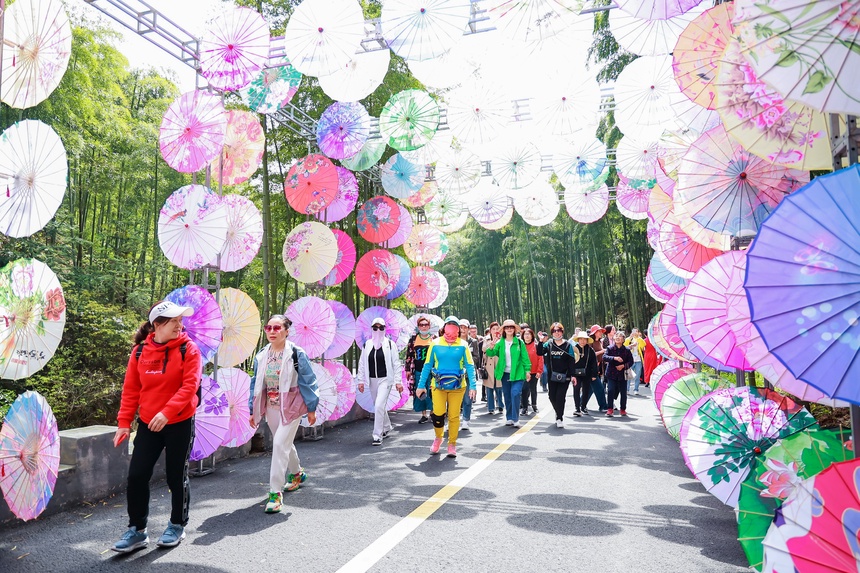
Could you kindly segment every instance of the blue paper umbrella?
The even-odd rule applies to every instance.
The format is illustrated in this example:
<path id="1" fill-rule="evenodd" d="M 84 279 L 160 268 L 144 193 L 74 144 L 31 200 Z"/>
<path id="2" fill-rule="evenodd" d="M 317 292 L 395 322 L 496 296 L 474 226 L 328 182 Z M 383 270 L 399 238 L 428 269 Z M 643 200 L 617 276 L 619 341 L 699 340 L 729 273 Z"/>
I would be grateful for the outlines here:
<path id="1" fill-rule="evenodd" d="M 389 158 L 381 167 L 381 182 L 384 189 L 390 196 L 400 199 L 404 199 L 413 195 L 423 186 L 425 179 L 425 170 L 424 166 L 411 163 L 398 153 Z"/>

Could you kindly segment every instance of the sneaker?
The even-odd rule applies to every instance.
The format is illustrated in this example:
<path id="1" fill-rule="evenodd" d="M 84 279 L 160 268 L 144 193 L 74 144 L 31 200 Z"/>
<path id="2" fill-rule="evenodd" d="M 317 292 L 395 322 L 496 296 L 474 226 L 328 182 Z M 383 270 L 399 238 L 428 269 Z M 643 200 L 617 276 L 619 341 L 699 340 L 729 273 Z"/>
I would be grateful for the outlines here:
<path id="1" fill-rule="evenodd" d="M 528 412 L 527 408 L 522 408 L 520 411 L 520 415 L 523 416 L 527 415 L 528 413 Z"/>
<path id="2" fill-rule="evenodd" d="M 430 453 L 434 455 L 439 453 L 441 447 L 442 439 L 443 438 L 435 438 L 432 444 L 430 449 Z"/>
<path id="3" fill-rule="evenodd" d="M 612 409 L 608 409 L 605 415 L 608 417 L 613 417 L 613 414 L 614 410 Z"/>
<path id="4" fill-rule="evenodd" d="M 581 415 L 580 411 L 577 410 L 572 414 L 576 417 L 581 417 Z"/>
<path id="5" fill-rule="evenodd" d="M 382 436 L 383 438 L 387 437 L 390 433 L 391 430 L 387 430 L 383 432 Z"/>
<path id="6" fill-rule="evenodd" d="M 267 503 L 265 509 L 265 513 L 278 513 L 281 511 L 282 503 L 282 492 L 270 492 Z"/>
<path id="7" fill-rule="evenodd" d="M 532 414 L 538 414 L 539 411 L 537 407 L 532 407 Z"/>
<path id="8" fill-rule="evenodd" d="M 504 410 L 503 408 L 499 408 L 495 411 L 499 414 L 501 414 L 505 411 Z"/>
<path id="9" fill-rule="evenodd" d="M 633 395 L 637 396 L 639 395 L 639 391 L 637 390 L 638 391 L 634 391 Z"/>
<path id="10" fill-rule="evenodd" d="M 429 422 L 429 418 L 426 416 L 424 416 L 422 415 L 418 422 L 419 424 L 423 424 Z"/>
<path id="11" fill-rule="evenodd" d="M 470 432 L 469 420 L 465 420 L 465 419 L 461 421 L 460 428 L 462 430 L 469 430 Z"/>
<path id="12" fill-rule="evenodd" d="M 290 492 L 295 491 L 300 488 L 301 484 L 305 482 L 307 478 L 307 475 L 301 468 L 298 474 L 288 474 L 287 479 L 287 484 L 283 491 Z"/>
<path id="13" fill-rule="evenodd" d="M 589 415 L 589 411 L 585 408 L 582 408 L 581 411 L 582 414 L 585 415 Z"/>
<path id="14" fill-rule="evenodd" d="M 456 446 L 455 444 L 451 444 L 449 443 L 447 450 L 447 457 L 451 458 L 455 458 L 457 457 Z"/>
<path id="15" fill-rule="evenodd" d="M 507 420 L 505 424 L 506 426 L 510 426 L 514 425 L 514 422 L 511 420 Z"/>
<path id="16" fill-rule="evenodd" d="M 372 440 L 372 446 L 381 446 L 382 444 L 382 438 L 374 436 Z"/>
<path id="17" fill-rule="evenodd" d="M 161 537 L 159 539 L 157 543 L 158 547 L 176 547 L 185 537 L 185 533 L 184 528 L 185 527 L 168 522 L 168 525 Z"/>
<path id="18" fill-rule="evenodd" d="M 136 527 L 130 527 L 118 542 L 113 545 L 112 550 L 122 553 L 129 553 L 148 546 L 149 539 L 146 527 L 142 531 L 138 531 Z"/>
<path id="19" fill-rule="evenodd" d="M 620 415 L 626 417 L 627 415 L 627 414 L 626 410 L 620 410 Z"/>
<path id="20" fill-rule="evenodd" d="M 559 428 L 564 428 L 564 424 L 563 420 L 557 419 L 556 422 L 556 427 Z"/>
<path id="21" fill-rule="evenodd" d="M 523 426 L 523 424 L 518 420 L 514 422 L 513 425 L 516 428 L 522 428 Z"/>

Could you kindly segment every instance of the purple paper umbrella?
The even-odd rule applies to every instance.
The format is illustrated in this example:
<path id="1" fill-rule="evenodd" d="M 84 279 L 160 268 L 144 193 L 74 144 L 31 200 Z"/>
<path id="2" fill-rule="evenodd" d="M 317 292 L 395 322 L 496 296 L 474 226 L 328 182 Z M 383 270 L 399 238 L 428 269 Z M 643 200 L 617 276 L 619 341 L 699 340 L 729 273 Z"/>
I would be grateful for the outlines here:
<path id="1" fill-rule="evenodd" d="M 405 350 L 408 344 L 410 338 L 413 332 L 412 325 L 407 317 L 400 311 L 393 309 L 389 309 L 389 317 L 387 322 L 389 322 L 395 327 L 397 334 L 396 338 L 393 338 L 399 350 Z"/>
<path id="2" fill-rule="evenodd" d="M 372 306 L 364 310 L 358 317 L 356 321 L 356 333 L 355 340 L 360 349 L 371 337 L 371 323 L 376 318 L 383 318 L 386 323 L 386 336 L 396 343 L 400 350 L 404 349 L 412 332 L 412 326 L 404 315 L 398 311 L 379 306 Z"/>
<path id="3" fill-rule="evenodd" d="M 619 8 L 623 11 L 642 20 L 665 20 L 685 13 L 700 4 L 702 0 L 620 0 L 618 3 Z"/>
<path id="4" fill-rule="evenodd" d="M 324 364 L 325 368 L 336 381 L 337 395 L 337 404 L 334 410 L 330 416 L 328 421 L 333 421 L 339 419 L 350 412 L 355 402 L 356 390 L 352 375 L 348 368 L 341 363 L 329 361 Z"/>
<path id="5" fill-rule="evenodd" d="M 648 209 L 651 190 L 648 186 L 640 187 L 635 187 L 627 180 L 620 178 L 616 191 L 616 207 L 625 217 L 636 220 L 645 220 L 648 216 Z"/>
<path id="6" fill-rule="evenodd" d="M 314 362 L 310 364 L 316 378 L 319 400 L 315 411 L 316 417 L 314 426 L 320 426 L 325 422 L 330 420 L 338 405 L 338 391 L 337 380 L 330 370 L 327 369 L 318 363 Z M 310 427 L 311 425 L 308 420 L 307 416 L 302 416 L 300 423 L 303 427 Z"/>
<path id="7" fill-rule="evenodd" d="M 223 326 L 223 319 L 220 307 L 214 296 L 201 286 L 191 285 L 175 289 L 164 298 L 177 305 L 190 307 L 194 309 L 194 314 L 188 317 L 183 318 L 183 324 L 189 337 L 198 347 L 205 362 L 212 361 L 221 342 Z"/>
<path id="8" fill-rule="evenodd" d="M 159 137 L 161 154 L 168 165 L 177 171 L 185 173 L 193 173 L 203 168 L 221 153 L 225 138 L 227 123 L 227 115 L 220 97 L 197 90 L 183 94 L 176 99 L 166 110 L 161 124 Z"/>
<path id="9" fill-rule="evenodd" d="M 324 111 L 317 124 L 317 143 L 323 154 L 334 159 L 344 159 L 356 155 L 362 148 L 370 135 L 370 117 L 363 105 L 357 102 L 335 102 Z"/>
<path id="10" fill-rule="evenodd" d="M 251 413 L 248 405 L 250 397 L 250 377 L 242 370 L 235 368 L 219 369 L 217 376 L 218 382 L 226 396 L 230 420 L 229 429 L 221 445 L 227 447 L 239 447 L 248 442 L 256 431 L 250 424 L 250 417 Z"/>
<path id="11" fill-rule="evenodd" d="M 287 310 L 286 316 L 292 323 L 289 334 L 289 340 L 304 349 L 309 358 L 317 358 L 323 355 L 334 340 L 336 325 L 335 315 L 330 305 L 325 300 L 311 296 L 307 296 L 294 301 Z"/>
<path id="12" fill-rule="evenodd" d="M 195 414 L 195 436 L 189 459 L 193 461 L 201 460 L 213 454 L 225 439 L 230 427 L 230 411 L 226 396 L 221 386 L 210 376 L 204 375 L 201 380 L 201 399 Z"/>
<path id="13" fill-rule="evenodd" d="M 328 300 L 327 302 L 331 308 L 334 314 L 336 322 L 336 329 L 334 338 L 332 342 L 326 350 L 323 356 L 326 360 L 336 359 L 343 355 L 351 346 L 355 340 L 356 332 L 356 320 L 351 310 L 344 304 L 338 301 Z"/>
<path id="14" fill-rule="evenodd" d="M 645 283 L 646 289 L 652 297 L 659 301 L 664 303 L 668 301 L 672 296 L 686 287 L 689 281 L 687 279 L 677 276 L 666 268 L 659 256 L 655 253 L 652 257 L 648 270 L 646 274 Z"/>
<path id="15" fill-rule="evenodd" d="M 212 86 L 221 90 L 230 91 L 239 89 L 250 83 L 267 62 L 270 48 L 270 33 L 267 23 L 261 15 L 252 9 L 241 7 L 233 7 L 212 20 L 207 27 L 200 42 L 200 72 Z"/>
<path id="16" fill-rule="evenodd" d="M 713 368 L 720 371 L 733 371 L 734 369 L 723 364 L 703 350 L 693 339 L 685 325 L 679 309 L 683 304 L 685 295 L 685 291 L 681 291 L 676 295 L 667 303 L 669 312 L 675 312 L 675 325 L 677 329 L 677 336 L 681 343 L 685 349 L 687 354 L 694 357 L 690 362 L 700 362 Z M 664 305 L 664 313 L 668 308 Z"/>
<path id="17" fill-rule="evenodd" d="M 405 378 L 405 371 L 402 379 L 403 392 L 398 392 L 395 385 L 391 385 L 386 405 L 386 409 L 390 411 L 399 409 L 408 401 L 410 394 Z M 375 407 L 373 397 L 371 393 L 369 385 L 365 385 L 364 392 L 358 392 L 356 389 L 355 401 L 361 408 L 370 413 L 375 412 Z"/>
<path id="18" fill-rule="evenodd" d="M 354 212 L 358 200 L 359 192 L 358 182 L 354 174 L 349 170 L 343 167 L 336 166 L 338 177 L 338 190 L 336 195 L 332 202 L 328 204 L 326 208 L 313 215 L 319 220 L 327 223 L 339 221 L 346 217 Z"/>
<path id="19" fill-rule="evenodd" d="M 580 223 L 591 223 L 600 219 L 607 211 L 609 200 L 609 191 L 607 186 L 604 184 L 593 190 L 583 190 L 573 186 L 566 189 L 564 195 L 564 201 L 566 209 L 571 218 Z"/>
<path id="20" fill-rule="evenodd" d="M 665 349 L 669 351 L 670 357 L 676 360 L 688 362 L 698 362 L 697 357 L 692 354 L 687 348 L 681 339 L 678 331 L 677 314 L 677 307 L 678 297 L 684 292 L 682 291 L 672 297 L 664 306 L 659 316 L 655 329 L 659 332 L 662 339 L 666 344 Z"/>
<path id="21" fill-rule="evenodd" d="M 397 231 L 385 244 L 386 248 L 392 249 L 401 246 L 405 243 L 411 232 L 414 224 L 411 214 L 405 206 L 401 204 L 398 204 L 401 213 L 400 218 L 400 225 Z"/>
<path id="22" fill-rule="evenodd" d="M 403 257 L 394 254 L 400 265 L 400 275 L 397 283 L 391 291 L 384 297 L 388 300 L 394 300 L 404 295 L 409 287 L 410 277 L 410 267 L 408 262 Z"/>

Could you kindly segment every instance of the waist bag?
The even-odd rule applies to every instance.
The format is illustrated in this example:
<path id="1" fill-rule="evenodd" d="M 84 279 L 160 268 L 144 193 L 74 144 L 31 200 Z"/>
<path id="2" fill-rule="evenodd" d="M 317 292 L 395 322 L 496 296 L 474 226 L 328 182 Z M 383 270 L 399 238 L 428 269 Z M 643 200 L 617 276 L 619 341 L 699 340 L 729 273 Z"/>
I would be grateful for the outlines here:
<path id="1" fill-rule="evenodd" d="M 437 371 L 431 371 L 437 388 L 445 390 L 450 390 L 459 389 L 462 384 L 462 376 L 466 373 L 462 370 L 460 374 L 444 374 Z"/>

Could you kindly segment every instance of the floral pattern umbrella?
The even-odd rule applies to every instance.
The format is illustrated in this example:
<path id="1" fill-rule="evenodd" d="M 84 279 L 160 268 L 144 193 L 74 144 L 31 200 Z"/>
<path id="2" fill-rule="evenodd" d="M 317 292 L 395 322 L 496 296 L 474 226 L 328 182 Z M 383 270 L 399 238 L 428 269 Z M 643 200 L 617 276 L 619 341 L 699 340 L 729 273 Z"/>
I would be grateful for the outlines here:
<path id="1" fill-rule="evenodd" d="M 352 272 L 355 266 L 357 256 L 355 245 L 350 236 L 346 233 L 338 229 L 331 229 L 336 238 L 337 250 L 338 251 L 333 269 L 319 282 L 325 286 L 334 286 L 339 284 L 345 280 Z"/>
<path id="2" fill-rule="evenodd" d="M 275 113 L 286 106 L 297 92 L 303 76 L 290 64 L 288 59 L 284 58 L 272 62 L 270 67 L 261 70 L 249 84 L 239 92 L 243 101 L 252 111 L 268 115 Z"/>
<path id="3" fill-rule="evenodd" d="M 390 196 L 403 200 L 415 194 L 424 184 L 426 173 L 424 166 L 413 163 L 398 153 L 390 157 L 380 168 L 380 177 L 383 188 Z"/>
<path id="4" fill-rule="evenodd" d="M 320 281 L 329 274 L 337 263 L 338 250 L 337 239 L 333 231 L 321 223 L 313 222 L 306 222 L 300 224 L 289 233 L 285 241 L 282 256 L 287 271 L 292 277 L 301 282 L 308 283 Z"/>
<path id="5" fill-rule="evenodd" d="M 357 180 L 355 176 L 350 170 L 340 166 L 336 166 L 339 181 L 337 194 L 330 204 L 328 204 L 326 208 L 316 213 L 315 217 L 320 220 L 327 223 L 339 221 L 343 219 L 354 212 L 357 202 L 359 194 L 359 189 Z"/>
<path id="6" fill-rule="evenodd" d="M 682 278 L 668 270 L 662 262 L 659 256 L 655 253 L 652 257 L 646 274 L 645 281 L 646 288 L 651 296 L 660 302 L 665 303 L 675 294 L 681 291 L 687 286 L 689 279 Z"/>
<path id="7" fill-rule="evenodd" d="M 438 293 L 440 285 L 439 274 L 432 268 L 428 266 L 416 266 L 411 271 L 411 277 L 405 297 L 410 303 L 418 307 L 425 307 L 434 300 Z"/>
<path id="8" fill-rule="evenodd" d="M 542 164 L 540 150 L 531 142 L 518 139 L 504 141 L 493 154 L 491 161 L 492 171 L 492 178 L 499 187 L 512 190 L 519 189 L 532 183 L 539 176 Z"/>
<path id="9" fill-rule="evenodd" d="M 219 157 L 214 159 L 211 164 L 213 181 L 219 181 L 224 185 L 234 185 L 248 180 L 257 170 L 261 165 L 265 143 L 265 139 L 261 125 L 254 113 L 238 110 L 228 110 L 227 115 L 227 125 L 223 150 Z"/>
<path id="10" fill-rule="evenodd" d="M 382 196 L 376 196 L 367 201 L 359 208 L 356 220 L 356 226 L 360 235 L 367 241 L 375 243 L 382 243 L 392 238 L 397 232 L 400 226 L 400 218 L 401 214 L 398 204 L 390 198 Z"/>
<path id="11" fill-rule="evenodd" d="M 386 140 L 382 139 L 368 139 L 359 151 L 352 157 L 341 160 L 342 165 L 352 171 L 364 171 L 375 165 L 381 158 L 387 146 Z"/>
<path id="12" fill-rule="evenodd" d="M 483 224 L 492 223 L 502 218 L 509 209 L 510 205 L 510 199 L 500 186 L 496 185 L 488 178 L 482 178 L 482 180 L 469 197 L 468 209 L 471 214 L 479 224 Z"/>
<path id="13" fill-rule="evenodd" d="M 474 188 L 478 183 L 483 172 L 483 167 L 478 156 L 463 148 L 457 149 L 452 148 L 443 153 L 436 163 L 435 176 L 440 192 L 460 195 Z"/>
<path id="14" fill-rule="evenodd" d="M 553 169 L 564 186 L 591 186 L 601 177 L 608 163 L 606 147 L 602 142 L 593 137 L 585 135 L 580 135 L 568 141 L 566 145 L 558 152 L 553 153 Z"/>
<path id="15" fill-rule="evenodd" d="M 333 342 L 336 330 L 336 320 L 332 307 L 324 300 L 310 295 L 296 300 L 287 308 L 286 316 L 291 322 L 289 340 L 302 348 L 311 359 L 320 357 Z"/>
<path id="16" fill-rule="evenodd" d="M 190 461 L 197 461 L 205 459 L 217 451 L 230 429 L 230 419 L 228 402 L 224 392 L 220 385 L 211 376 L 203 375 L 200 382 L 201 398 L 196 410 L 194 418 L 194 439 L 189 457 Z"/>
<path id="17" fill-rule="evenodd" d="M 364 19 L 360 4 L 354 0 L 303 0 L 294 10 L 289 18 L 284 35 L 284 49 L 293 66 L 303 74 L 319 77 L 334 73 L 351 60 L 359 49 L 364 36 Z"/>
<path id="18" fill-rule="evenodd" d="M 335 316 L 336 324 L 335 335 L 333 341 L 323 355 L 326 360 L 332 360 L 340 357 L 350 348 L 355 338 L 356 332 L 356 322 L 355 317 L 350 309 L 344 304 L 338 301 L 327 300 Z"/>
<path id="19" fill-rule="evenodd" d="M 449 285 L 447 280 L 443 274 L 439 272 L 440 286 L 439 292 L 436 297 L 427 307 L 430 309 L 438 308 L 446 301 L 449 293 Z"/>
<path id="20" fill-rule="evenodd" d="M 270 35 L 268 26 L 261 14 L 249 8 L 231 7 L 208 23 L 200 43 L 200 72 L 214 88 L 226 91 L 238 90 L 251 82 L 268 60 L 270 45 Z"/>
<path id="21" fill-rule="evenodd" d="M 683 420 L 692 405 L 702 397 L 719 388 L 727 388 L 732 384 L 727 380 L 713 375 L 702 373 L 697 373 L 681 377 L 668 387 L 663 396 L 660 408 L 660 413 L 668 433 L 678 441 Z"/>
<path id="22" fill-rule="evenodd" d="M 234 288 L 221 288 L 219 295 L 219 305 L 221 310 L 223 327 L 221 344 L 218 348 L 218 363 L 220 367 L 232 367 L 239 364 L 251 356 L 257 347 L 261 332 L 261 320 L 260 311 L 251 297 L 242 291 Z"/>
<path id="23" fill-rule="evenodd" d="M 227 239 L 228 227 L 230 220 L 222 198 L 209 189 L 201 185 L 188 185 L 180 188 L 169 196 L 160 211 L 158 222 L 158 237 L 161 250 L 172 264 L 185 269 L 196 269 L 215 261 Z"/>
<path id="24" fill-rule="evenodd" d="M 408 197 L 402 199 L 403 204 L 414 209 L 422 208 L 432 201 L 438 191 L 438 187 L 435 181 L 431 180 L 432 181 L 425 181 L 420 189 Z"/>
<path id="25" fill-rule="evenodd" d="M 357 102 L 347 103 L 335 102 L 324 111 L 317 123 L 316 129 L 317 143 L 323 154 L 334 159 L 342 159 L 351 157 L 358 153 L 367 141 L 370 133 L 370 117 L 363 105 Z"/>
<path id="26" fill-rule="evenodd" d="M 177 288 L 164 298 L 176 305 L 190 307 L 195 311 L 191 316 L 183 317 L 183 325 L 187 334 L 191 340 L 198 348 L 205 363 L 213 360 L 222 340 L 223 328 L 223 315 L 219 304 L 211 293 L 203 287 L 194 285 Z"/>
<path id="27" fill-rule="evenodd" d="M 666 360 L 657 366 L 652 373 L 651 377 L 652 395 L 659 414 L 663 398 L 666 391 L 673 383 L 681 378 L 695 373 L 695 369 L 690 367 L 683 367 L 680 362 L 673 360 Z"/>
<path id="28" fill-rule="evenodd" d="M 409 288 L 411 277 L 411 270 L 408 261 L 404 258 L 396 254 L 394 254 L 400 266 L 400 271 L 399 278 L 395 287 L 384 297 L 388 300 L 394 300 L 404 295 Z"/>
<path id="29" fill-rule="evenodd" d="M 391 96 L 381 112 L 379 120 L 379 128 L 383 138 L 387 138 L 387 144 L 399 151 L 408 151 L 420 148 L 433 138 L 439 123 L 439 108 L 435 101 L 425 92 L 420 90 L 411 89 L 399 92 Z"/>
<path id="30" fill-rule="evenodd" d="M 439 247 L 438 253 L 430 260 L 426 262 L 426 266 L 435 266 L 439 263 L 445 259 L 450 251 L 449 243 L 446 234 L 442 231 L 441 241 Z"/>
<path id="31" fill-rule="evenodd" d="M 251 413 L 248 406 L 250 398 L 250 378 L 248 374 L 237 368 L 224 368 L 217 371 L 217 380 L 223 391 L 226 398 L 230 421 L 228 430 L 220 446 L 227 447 L 239 447 L 245 444 L 253 437 L 255 430 L 250 424 Z"/>
<path id="32" fill-rule="evenodd" d="M 331 99 L 341 102 L 355 102 L 364 99 L 372 93 L 381 85 L 390 65 L 390 50 L 375 50 L 370 52 L 361 51 L 353 55 L 352 59 L 331 74 L 319 78 L 319 86 Z"/>
<path id="33" fill-rule="evenodd" d="M 636 220 L 645 220 L 648 216 L 648 208 L 651 188 L 646 186 L 642 187 L 634 187 L 629 182 L 620 177 L 616 190 L 616 206 L 621 214 L 628 218 Z"/>
<path id="34" fill-rule="evenodd" d="M 61 139 L 51 127 L 36 120 L 25 120 L 8 127 L 0 136 L 0 187 L 5 187 L 6 193 L 0 193 L 0 232 L 10 237 L 26 237 L 42 229 L 55 214 L 65 195 L 68 173 L 67 155 Z"/>
<path id="35" fill-rule="evenodd" d="M 450 50 L 462 37 L 471 17 L 471 3 L 467 0 L 390 0 L 383 5 L 380 21 L 383 35 L 392 51 L 404 59 L 421 61 L 437 57 Z"/>
<path id="36" fill-rule="evenodd" d="M 227 125 L 227 115 L 220 97 L 198 90 L 180 95 L 165 111 L 160 128 L 159 143 L 162 156 L 169 166 L 182 173 L 193 173 L 203 168 L 221 153 L 224 143 Z"/>
<path id="37" fill-rule="evenodd" d="M 352 375 L 348 368 L 341 363 L 329 361 L 322 365 L 335 380 L 337 395 L 337 402 L 336 406 L 328 418 L 328 421 L 334 421 L 341 418 L 350 412 L 355 402 L 356 394 L 356 390 Z"/>
<path id="38" fill-rule="evenodd" d="M 681 34 L 672 52 L 674 76 L 682 93 L 698 105 L 708 109 L 716 109 L 716 88 L 713 83 L 717 75 L 719 64 L 734 33 L 732 22 L 735 7 L 734 3 L 722 3 L 707 10 L 695 18 Z"/>
<path id="39" fill-rule="evenodd" d="M 675 185 L 674 181 L 664 176 L 651 190 L 648 201 L 648 212 L 649 222 L 655 223 L 658 227 L 665 220 L 666 216 L 673 212 L 673 198 Z"/>
<path id="40" fill-rule="evenodd" d="M 404 245 L 404 251 L 407 257 L 413 261 L 420 264 L 426 263 L 432 260 L 438 256 L 442 247 L 443 242 L 446 242 L 444 234 L 432 225 L 426 224 L 419 224 L 414 226 Z"/>
<path id="41" fill-rule="evenodd" d="M 255 204 L 249 199 L 240 195 L 231 194 L 222 197 L 222 206 L 226 213 L 227 219 L 227 226 L 226 239 L 220 253 L 220 270 L 230 272 L 246 267 L 257 254 L 262 243 L 263 231 L 262 217 Z M 215 265 L 218 261 L 213 260 L 211 264 Z"/>
<path id="42" fill-rule="evenodd" d="M 412 216 L 408 209 L 404 205 L 400 204 L 398 206 L 400 210 L 400 224 L 396 233 L 385 243 L 388 248 L 394 248 L 402 246 L 408 238 L 411 233 L 414 223 Z"/>
<path id="43" fill-rule="evenodd" d="M 289 169 L 284 185 L 286 199 L 292 208 L 298 212 L 313 215 L 329 206 L 337 197 L 340 181 L 338 173 L 333 163 L 323 155 L 317 154 L 310 154 L 300 160 Z"/>
<path id="44" fill-rule="evenodd" d="M 591 223 L 596 221 L 603 217 L 608 208 L 609 202 L 609 191 L 607 185 L 603 184 L 595 189 L 580 189 L 574 186 L 566 188 L 563 197 L 565 207 L 570 217 L 574 220 L 580 223 Z"/>
<path id="45" fill-rule="evenodd" d="M 356 265 L 355 276 L 356 284 L 363 293 L 372 298 L 383 298 L 394 289 L 399 281 L 401 270 L 400 264 L 396 257 L 389 251 L 382 249 L 376 249 L 370 251 L 361 257 Z"/>
<path id="46" fill-rule="evenodd" d="M 27 391 L 17 397 L 7 412 L 0 430 L 0 489 L 11 511 L 19 518 L 26 521 L 38 517 L 44 510 L 52 497 L 58 474 L 60 459 L 60 438 L 56 419 L 45 398 L 36 392 Z"/>

